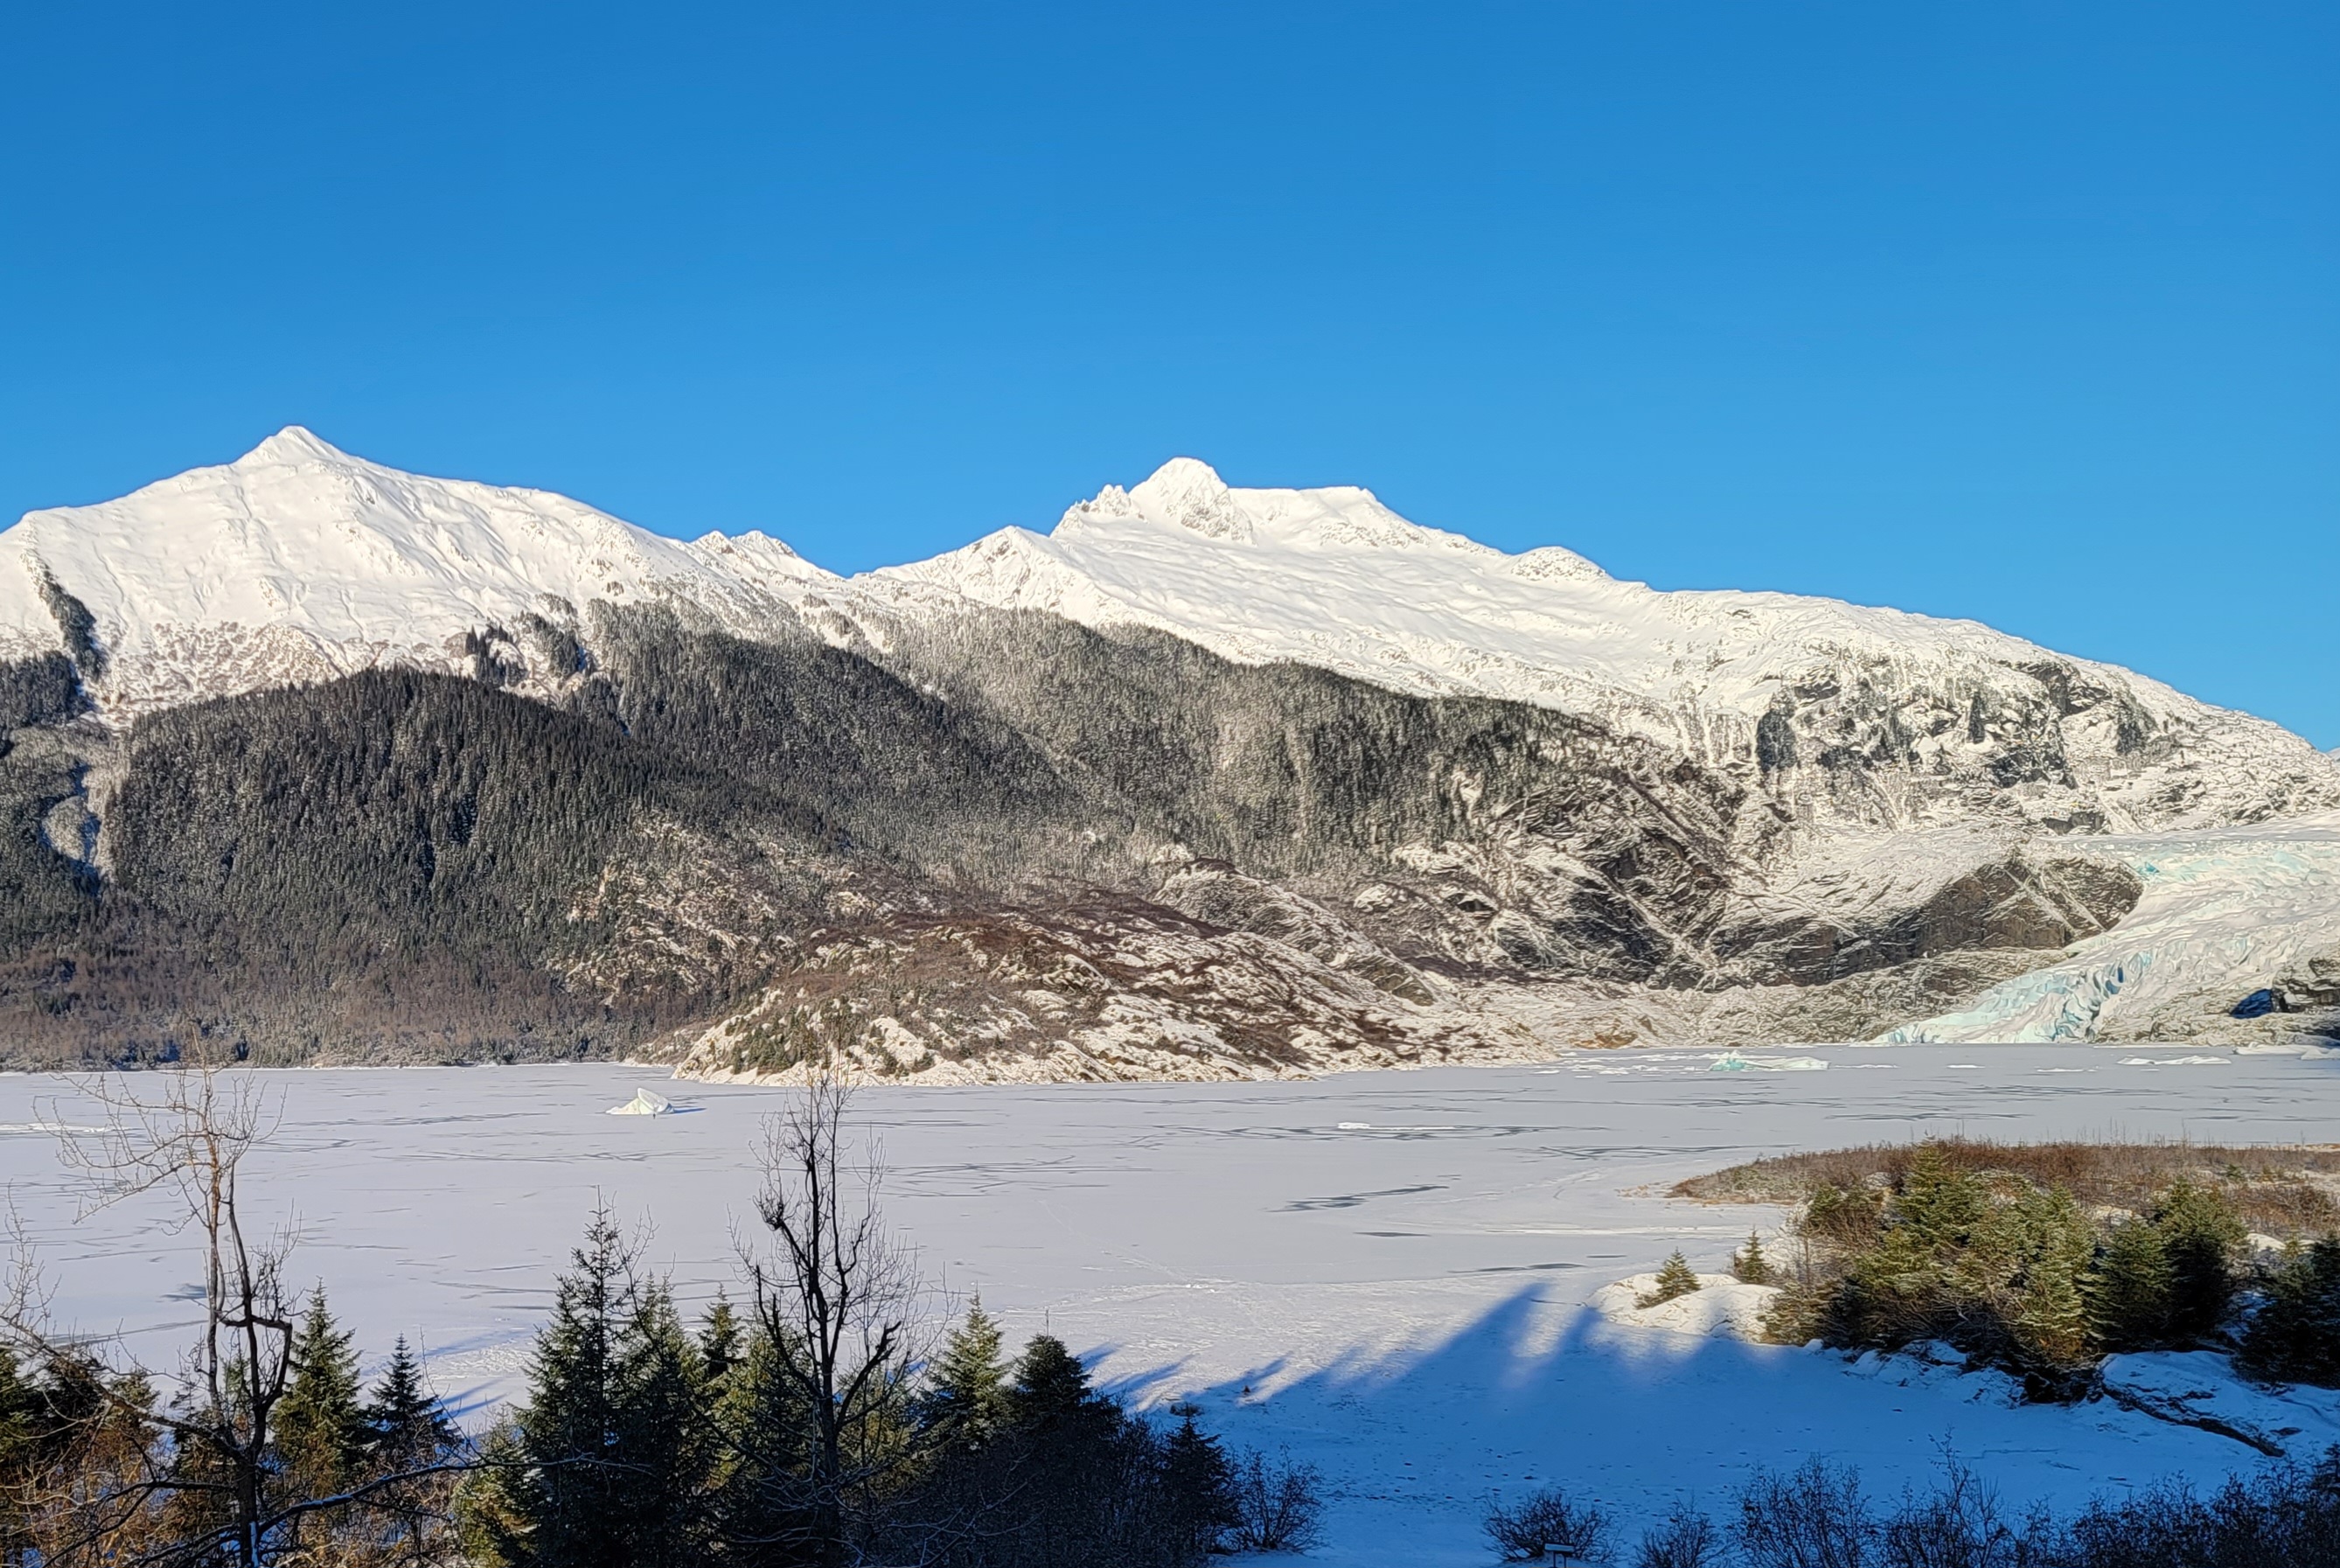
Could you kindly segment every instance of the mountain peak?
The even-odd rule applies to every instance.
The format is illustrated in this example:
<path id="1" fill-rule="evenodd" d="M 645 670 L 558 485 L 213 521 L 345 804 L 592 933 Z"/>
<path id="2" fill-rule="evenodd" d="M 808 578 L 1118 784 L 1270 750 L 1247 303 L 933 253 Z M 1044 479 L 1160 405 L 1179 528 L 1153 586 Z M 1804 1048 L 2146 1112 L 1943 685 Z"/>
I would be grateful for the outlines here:
<path id="1" fill-rule="evenodd" d="M 1172 524 L 1210 538 L 1244 542 L 1253 537 L 1253 521 L 1215 471 L 1198 460 L 1179 456 L 1169 461 L 1129 492 L 1129 500 L 1148 520 Z"/>
<path id="2" fill-rule="evenodd" d="M 233 466 L 241 468 L 321 461 L 342 462 L 356 461 L 300 424 L 289 424 L 259 443 Z"/>

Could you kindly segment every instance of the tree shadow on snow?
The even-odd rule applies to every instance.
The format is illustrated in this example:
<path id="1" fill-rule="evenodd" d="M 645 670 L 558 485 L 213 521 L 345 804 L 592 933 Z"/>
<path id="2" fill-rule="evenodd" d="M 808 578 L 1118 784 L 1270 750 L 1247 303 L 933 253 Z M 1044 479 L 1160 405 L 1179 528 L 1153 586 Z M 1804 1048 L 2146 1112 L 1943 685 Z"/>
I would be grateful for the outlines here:
<path id="1" fill-rule="evenodd" d="M 2178 1474 L 2200 1483 L 2258 1467 L 2259 1455 L 2210 1434 L 2151 1420 L 2104 1401 L 2067 1407 L 2011 1404 L 2009 1381 L 1901 1358 L 1851 1363 L 1841 1354 L 1611 1324 L 1594 1310 L 1524 1285 L 1457 1329 L 1389 1351 L 1360 1347 L 1310 1369 L 1280 1358 L 1200 1388 L 1186 1381 L 1184 1361 L 1115 1377 L 1110 1386 L 1139 1404 L 1185 1398 L 1204 1407 L 1205 1423 L 1238 1446 L 1289 1454 L 1323 1468 L 1333 1497 L 1477 1515 L 1489 1497 L 1560 1481 L 1634 1515 L 1655 1515 L 1682 1498 L 1718 1509 L 1758 1467 L 1788 1468 L 1816 1454 L 1857 1467 L 1873 1495 L 1890 1497 L 1937 1474 L 1945 1445 L 1998 1482 L 2012 1502 L 2048 1501 L 2060 1509 Z"/>

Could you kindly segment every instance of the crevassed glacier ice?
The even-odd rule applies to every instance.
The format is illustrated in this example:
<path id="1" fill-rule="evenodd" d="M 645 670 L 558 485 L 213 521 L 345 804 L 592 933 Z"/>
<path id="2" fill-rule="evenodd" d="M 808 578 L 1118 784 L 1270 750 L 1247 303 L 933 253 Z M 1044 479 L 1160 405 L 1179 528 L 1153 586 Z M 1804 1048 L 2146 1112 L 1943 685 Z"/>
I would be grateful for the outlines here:
<path id="1" fill-rule="evenodd" d="M 2146 890 L 2133 913 L 2117 928 L 2075 945 L 2061 961 L 2002 983 L 1963 1009 L 1903 1026 L 1879 1037 L 1886 1043 L 2038 1043 L 2188 1037 L 2199 1026 L 2230 1016 L 2236 1004 L 2309 951 L 2330 945 L 2340 929 L 2340 817 L 2328 814 L 2281 822 L 2183 834 L 2124 835 L 2067 841 L 2069 851 L 2124 862 L 2142 878 Z"/>

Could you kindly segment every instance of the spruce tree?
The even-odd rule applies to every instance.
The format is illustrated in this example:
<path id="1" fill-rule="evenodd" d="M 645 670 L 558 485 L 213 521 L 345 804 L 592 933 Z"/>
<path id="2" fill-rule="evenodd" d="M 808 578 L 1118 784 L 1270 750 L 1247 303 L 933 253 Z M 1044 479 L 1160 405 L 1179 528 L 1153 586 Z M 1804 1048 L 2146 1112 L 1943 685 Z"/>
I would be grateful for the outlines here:
<path id="1" fill-rule="evenodd" d="M 1762 1247 L 1759 1233 L 1751 1231 L 1746 1247 L 1732 1257 L 1732 1273 L 1740 1282 L 1755 1285 L 1767 1285 L 1772 1282 L 1772 1268 Z"/>
<path id="2" fill-rule="evenodd" d="M 1007 1393 L 1007 1410 L 1017 1428 L 1035 1433 L 1093 1424 L 1100 1412 L 1112 1406 L 1093 1393 L 1086 1369 L 1059 1338 L 1046 1334 L 1033 1336 L 1016 1364 L 1016 1381 Z"/>
<path id="3" fill-rule="evenodd" d="M 361 1385 L 352 1335 L 339 1329 L 330 1311 L 322 1285 L 314 1292 L 291 1345 L 293 1374 L 274 1414 L 274 1443 L 292 1485 L 316 1495 L 339 1491 L 353 1474 L 370 1435 L 360 1408 Z"/>
<path id="4" fill-rule="evenodd" d="M 931 1373 L 931 1387 L 925 1404 L 925 1419 L 952 1445 L 967 1449 L 981 1448 L 1006 1428 L 1009 1420 L 1007 1370 L 1001 1353 L 1003 1336 L 999 1325 L 984 1311 L 978 1295 L 972 1299 L 966 1318 L 951 1334 Z"/>
<path id="5" fill-rule="evenodd" d="M 1161 1482 L 1165 1525 L 1175 1546 L 1174 1560 L 1196 1562 L 1219 1547 L 1226 1532 L 1238 1522 L 1235 1471 L 1217 1438 L 1198 1428 L 1194 1405 L 1174 1407 L 1180 1422 L 1162 1443 Z"/>
<path id="6" fill-rule="evenodd" d="M 613 1523 L 629 1548 L 627 1561 L 645 1567 L 699 1563 L 705 1556 L 708 1496 L 717 1456 L 701 1354 L 686 1332 L 665 1283 L 653 1280 L 641 1288 L 616 1341 L 611 1466 L 618 1477 L 618 1515 Z"/>
<path id="7" fill-rule="evenodd" d="M 740 1357 L 742 1335 L 737 1314 L 725 1293 L 719 1290 L 703 1319 L 697 1340 L 704 1379 L 710 1390 L 720 1391 Z"/>
<path id="8" fill-rule="evenodd" d="M 1670 1255 L 1656 1275 L 1653 1287 L 1650 1294 L 1639 1297 L 1637 1305 L 1643 1307 L 1653 1306 L 1697 1292 L 1701 1285 L 1681 1252 L 1678 1250 Z"/>
<path id="9" fill-rule="evenodd" d="M 362 1412 L 377 1469 L 391 1471 L 417 1468 L 432 1463 L 460 1444 L 461 1438 L 429 1390 L 419 1362 L 404 1335 L 400 1336 Z"/>
<path id="10" fill-rule="evenodd" d="M 2014 1285 L 2018 1296 L 2012 1324 L 2023 1350 L 2050 1369 L 2067 1369 L 2087 1361 L 2088 1347 L 2088 1317 L 2080 1281 L 2093 1252 L 2093 1239 L 2087 1222 L 2067 1191 L 2060 1187 L 2026 1194 L 2011 1207 L 2012 1235 L 2018 1238 L 2022 1255 Z"/>
<path id="11" fill-rule="evenodd" d="M 2340 1240 L 2326 1238 L 2303 1249 L 2294 1245 L 2266 1280 L 2266 1298 L 2242 1335 L 2238 1361 L 2254 1375 L 2269 1379 L 2340 1387 Z"/>
<path id="12" fill-rule="evenodd" d="M 2165 1344 L 2169 1336 L 2173 1273 L 2161 1229 L 2147 1220 L 2134 1220 L 2116 1226 L 2099 1250 L 2084 1280 L 2089 1330 L 2097 1346 L 2107 1353 L 2148 1349 Z"/>
<path id="13" fill-rule="evenodd" d="M 1980 1180 L 1957 1168 L 1938 1144 L 1929 1143 L 1920 1147 L 1889 1206 L 1894 1227 L 1907 1242 L 1922 1250 L 1938 1253 L 1960 1248 L 1990 1210 L 1988 1193 Z"/>
<path id="14" fill-rule="evenodd" d="M 815 1513 L 807 1478 L 811 1474 L 812 1425 L 799 1389 L 783 1372 L 781 1361 L 760 1325 L 749 1333 L 740 1359 L 730 1371 L 716 1414 L 723 1449 L 711 1488 L 711 1528 L 724 1562 L 755 1568 L 796 1568 L 807 1556 L 801 1548 L 815 1531 Z"/>
<path id="15" fill-rule="evenodd" d="M 536 1562 L 531 1523 L 541 1503 L 541 1494 L 529 1467 L 529 1452 L 515 1414 L 507 1413 L 478 1442 L 479 1466 L 465 1474 L 454 1493 L 453 1508 L 455 1533 L 462 1562 L 471 1568 L 530 1568 Z"/>
<path id="16" fill-rule="evenodd" d="M 2156 1208 L 2153 1222 L 2160 1235 L 2170 1270 L 2169 1334 L 2180 1342 L 2197 1339 L 2215 1333 L 2231 1306 L 2235 1286 L 2234 1261 L 2246 1234 L 2244 1225 L 2217 1190 L 2181 1179 L 2165 1192 Z"/>
<path id="17" fill-rule="evenodd" d="M 630 1251 L 609 1212 L 597 1212 L 569 1270 L 557 1281 L 551 1321 L 540 1335 L 531 1358 L 530 1402 L 519 1420 L 516 1445 L 530 1464 L 523 1484 L 514 1485 L 501 1515 L 483 1510 L 480 1521 L 486 1546 L 506 1561 L 530 1568 L 633 1568 L 623 1515 L 626 1476 L 614 1462 L 620 1424 L 618 1377 L 619 1337 L 639 1298 Z"/>

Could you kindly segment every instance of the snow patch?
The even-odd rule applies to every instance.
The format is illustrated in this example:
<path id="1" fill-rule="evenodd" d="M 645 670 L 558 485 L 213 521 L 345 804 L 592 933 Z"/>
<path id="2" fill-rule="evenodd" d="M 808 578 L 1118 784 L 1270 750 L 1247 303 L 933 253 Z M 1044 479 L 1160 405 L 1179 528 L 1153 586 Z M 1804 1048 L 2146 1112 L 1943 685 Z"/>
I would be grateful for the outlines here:
<path id="1" fill-rule="evenodd" d="M 1656 1290 L 1659 1276 L 1655 1272 L 1633 1275 L 1602 1288 L 1594 1295 L 1591 1305 L 1608 1321 L 1624 1325 L 1699 1336 L 1720 1335 L 1759 1344 L 1764 1340 L 1763 1317 L 1780 1293 L 1780 1287 L 1742 1283 L 1730 1275 L 1699 1275 L 1700 1289 L 1649 1306 L 1641 1305 Z"/>

